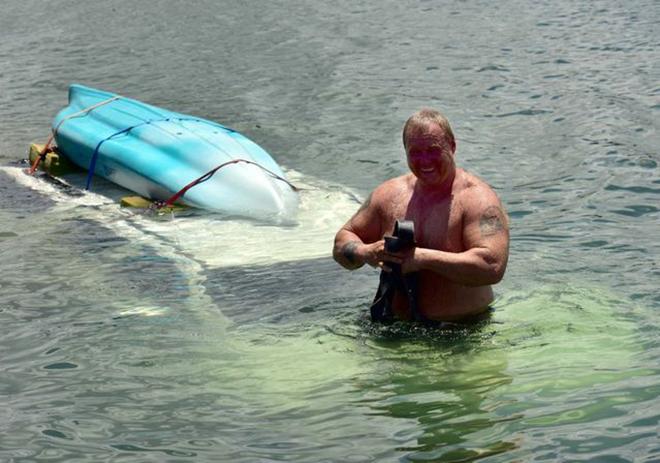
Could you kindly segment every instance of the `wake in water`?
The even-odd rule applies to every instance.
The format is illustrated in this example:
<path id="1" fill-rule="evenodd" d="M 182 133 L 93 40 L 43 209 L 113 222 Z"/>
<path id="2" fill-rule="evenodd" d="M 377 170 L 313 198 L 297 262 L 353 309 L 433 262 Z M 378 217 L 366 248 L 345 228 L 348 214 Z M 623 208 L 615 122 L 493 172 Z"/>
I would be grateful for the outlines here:
<path id="1" fill-rule="evenodd" d="M 49 259 L 65 281 L 77 281 L 74 292 L 95 292 L 100 303 L 112 306 L 113 316 L 123 319 L 139 317 L 166 320 L 184 313 L 198 318 L 199 324 L 212 326 L 219 337 L 229 325 L 276 317 L 278 312 L 286 313 L 288 283 L 280 280 L 297 275 L 298 281 L 319 281 L 320 288 L 310 291 L 310 304 L 324 288 L 323 278 L 338 271 L 330 257 L 334 233 L 358 206 L 359 201 L 354 193 L 293 171 L 286 173 L 302 190 L 297 222 L 277 225 L 242 219 L 232 219 L 192 209 L 154 216 L 140 210 L 121 208 L 117 200 L 129 192 L 99 179 L 93 193 L 76 188 L 81 179 L 74 176 L 55 182 L 29 176 L 18 167 L 3 167 L 0 172 L 8 181 L 4 182 L 13 193 L 11 209 L 21 210 L 21 214 L 29 214 L 36 205 L 38 214 L 48 214 L 47 230 L 41 230 L 24 243 L 39 249 L 45 235 L 58 251 Z M 68 261 L 81 259 L 92 271 L 78 276 L 74 265 L 67 277 L 68 269 L 54 256 L 62 254 Z"/>
<path id="2" fill-rule="evenodd" d="M 142 210 L 120 208 L 118 202 L 120 198 L 131 193 L 99 178 L 92 193 L 77 188 L 81 183 L 82 176 L 70 176 L 63 180 L 45 180 L 39 177 L 30 177 L 18 168 L 4 167 L 1 171 L 21 187 L 27 187 L 52 200 L 54 213 L 70 213 L 75 210 L 76 215 L 115 228 L 119 236 L 134 237 L 139 234 L 143 240 L 150 236 L 174 246 L 190 257 L 210 266 L 268 265 L 277 262 L 305 260 L 330 255 L 334 233 L 352 214 L 360 204 L 357 194 L 339 185 L 330 184 L 294 171 L 287 171 L 287 177 L 302 190 L 300 194 L 301 203 L 296 221 L 288 223 L 267 223 L 238 218 L 230 218 L 194 209 L 183 210 L 154 216 Z"/>

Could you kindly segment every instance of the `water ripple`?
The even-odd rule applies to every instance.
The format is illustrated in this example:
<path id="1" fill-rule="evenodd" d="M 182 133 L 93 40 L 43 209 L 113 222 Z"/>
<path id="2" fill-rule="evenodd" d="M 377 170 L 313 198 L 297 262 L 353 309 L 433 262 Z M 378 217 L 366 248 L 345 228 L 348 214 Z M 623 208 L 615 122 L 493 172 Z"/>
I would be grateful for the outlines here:
<path id="1" fill-rule="evenodd" d="M 0 306 L 2 359 L 1 460 L 104 461 L 128 460 L 447 461 L 657 460 L 660 453 L 657 443 L 658 347 L 658 141 L 657 1 L 535 4 L 521 0 L 503 6 L 497 2 L 333 4 L 315 1 L 223 7 L 211 2 L 73 2 L 65 9 L 57 2 L 4 2 L 0 23 L 0 110 L 2 171 Z M 240 252 L 230 252 L 214 243 L 227 235 L 244 237 L 246 226 L 228 221 L 212 227 L 200 216 L 148 223 L 86 194 L 76 200 L 14 175 L 30 141 L 46 140 L 53 115 L 64 106 L 69 83 L 81 82 L 232 125 L 268 148 L 283 165 L 364 196 L 385 178 L 407 172 L 399 131 L 412 110 L 434 104 L 449 115 L 458 139 L 457 162 L 495 186 L 511 216 L 511 261 L 489 324 L 458 332 L 382 328 L 360 318 L 376 287 L 377 271 L 343 272 L 329 256 L 335 220 L 346 220 L 358 206 L 329 188 L 309 196 L 307 232 L 279 234 L 270 229 L 251 230 Z M 206 246 L 199 245 L 198 227 L 211 236 Z M 271 245 L 267 252 L 256 250 L 258 241 Z"/>

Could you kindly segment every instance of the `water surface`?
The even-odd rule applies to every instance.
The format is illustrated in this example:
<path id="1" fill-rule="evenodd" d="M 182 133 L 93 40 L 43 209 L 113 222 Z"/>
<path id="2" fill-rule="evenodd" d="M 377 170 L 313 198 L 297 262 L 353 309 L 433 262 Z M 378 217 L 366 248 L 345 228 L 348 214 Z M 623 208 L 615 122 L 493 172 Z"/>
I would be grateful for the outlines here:
<path id="1" fill-rule="evenodd" d="M 0 460 L 5 461 L 563 461 L 660 462 L 659 421 L 658 267 L 660 58 L 660 4 L 651 0 L 594 3 L 509 1 L 307 2 L 99 2 L 30 1 L 4 3 L 0 23 L 0 194 L 0 320 L 3 328 L 0 338 Z M 468 329 L 430 331 L 412 327 L 378 328 L 362 319 L 378 275 L 368 268 L 349 274 L 329 258 L 333 234 L 376 184 L 406 171 L 399 132 L 409 114 L 423 105 L 445 111 L 458 135 L 458 163 L 488 181 L 499 193 L 512 219 L 511 259 L 490 321 Z M 304 190 L 298 223 L 281 226 L 225 218 L 198 212 L 153 217 L 119 208 L 115 200 L 122 192 L 98 181 L 92 194 L 23 175 L 19 164 L 30 142 L 46 140 L 53 115 L 66 103 L 66 88 L 74 81 L 233 126 L 265 147 Z"/>

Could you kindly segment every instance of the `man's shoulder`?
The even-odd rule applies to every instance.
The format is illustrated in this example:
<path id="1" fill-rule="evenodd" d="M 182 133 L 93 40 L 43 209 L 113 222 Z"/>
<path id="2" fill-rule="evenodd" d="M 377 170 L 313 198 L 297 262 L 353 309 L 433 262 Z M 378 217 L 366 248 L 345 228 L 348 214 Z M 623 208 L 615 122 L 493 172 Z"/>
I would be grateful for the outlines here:
<path id="1" fill-rule="evenodd" d="M 460 183 L 457 194 L 468 197 L 473 196 L 477 196 L 487 194 L 491 194 L 497 196 L 492 187 L 485 181 L 476 175 L 462 169 L 461 174 Z"/>
<path id="2" fill-rule="evenodd" d="M 372 200 L 387 200 L 393 196 L 398 195 L 402 192 L 410 189 L 410 174 L 407 174 L 387 180 L 382 183 L 373 190 L 372 195 Z"/>
<path id="3" fill-rule="evenodd" d="M 461 184 L 456 195 L 466 210 L 471 210 L 481 205 L 487 207 L 493 205 L 499 205 L 500 201 L 494 189 L 486 182 L 477 176 L 473 174 L 463 170 L 461 174 Z"/>

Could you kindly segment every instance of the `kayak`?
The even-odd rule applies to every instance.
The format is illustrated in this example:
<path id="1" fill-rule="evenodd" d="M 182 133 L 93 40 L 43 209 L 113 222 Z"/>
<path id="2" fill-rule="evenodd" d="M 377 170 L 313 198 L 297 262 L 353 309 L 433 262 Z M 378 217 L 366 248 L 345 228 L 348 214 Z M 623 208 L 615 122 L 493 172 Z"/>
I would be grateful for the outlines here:
<path id="1" fill-rule="evenodd" d="M 238 132 L 215 122 L 167 110 L 107 92 L 75 84 L 70 86 L 68 105 L 57 114 L 53 121 L 54 138 L 59 152 L 81 168 L 89 171 L 87 183 L 88 190 L 95 174 L 149 199 L 166 201 L 178 193 L 177 203 L 232 215 L 260 218 L 269 217 L 289 217 L 297 212 L 298 196 L 295 188 L 287 181 L 281 168 L 264 149 Z"/>

